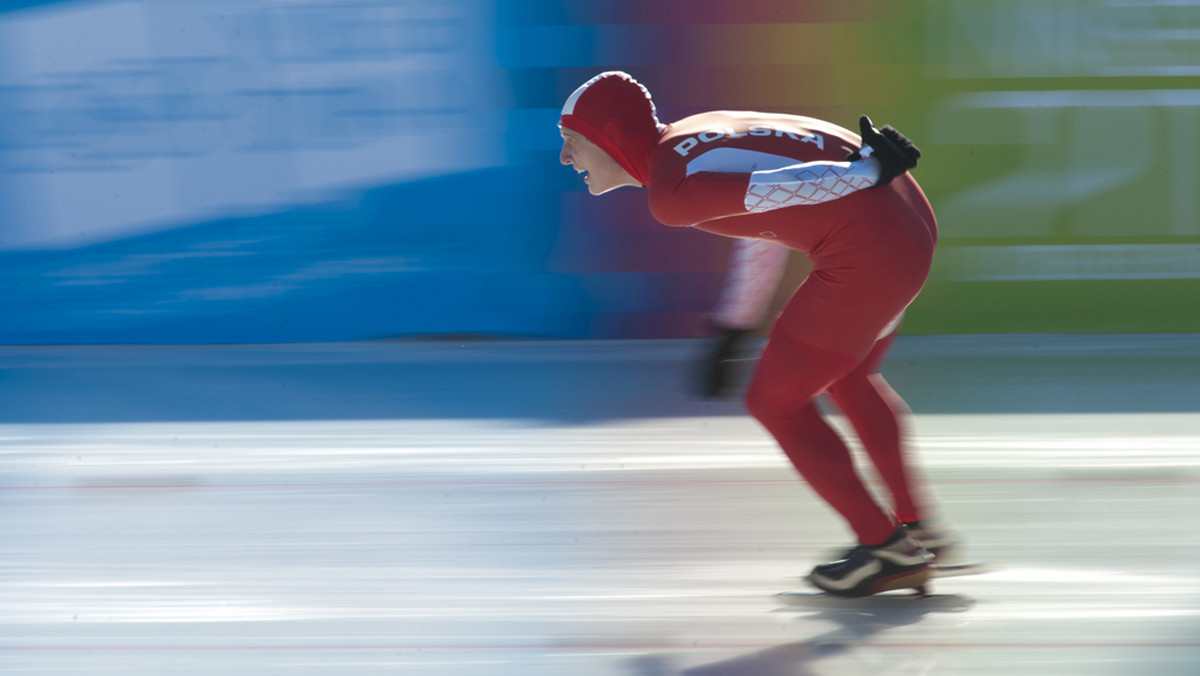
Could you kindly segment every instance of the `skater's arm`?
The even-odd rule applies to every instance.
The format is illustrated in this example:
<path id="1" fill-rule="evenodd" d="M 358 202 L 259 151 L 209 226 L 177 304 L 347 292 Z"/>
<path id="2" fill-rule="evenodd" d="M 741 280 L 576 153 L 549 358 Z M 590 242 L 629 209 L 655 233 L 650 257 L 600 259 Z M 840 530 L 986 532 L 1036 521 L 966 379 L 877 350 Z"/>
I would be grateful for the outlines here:
<path id="1" fill-rule="evenodd" d="M 854 161 L 815 161 L 798 163 L 777 169 L 738 173 L 688 169 L 688 173 L 670 188 L 651 190 L 650 206 L 655 217 L 666 225 L 683 226 L 726 217 L 765 212 L 787 207 L 823 204 L 874 186 L 880 175 L 879 163 L 871 157 Z"/>
<path id="2" fill-rule="evenodd" d="M 768 171 L 752 172 L 744 201 L 745 211 L 752 213 L 759 213 L 792 206 L 807 206 L 826 203 L 874 186 L 880 177 L 880 168 L 876 161 L 868 158 L 855 161 L 832 162 L 828 161 L 815 161 Z"/>
<path id="3" fill-rule="evenodd" d="M 700 362 L 697 382 L 700 395 L 706 397 L 722 397 L 732 393 L 734 381 L 734 365 L 743 350 L 742 345 L 751 331 L 763 324 L 772 300 L 786 269 L 790 253 L 789 249 L 772 241 L 752 239 L 734 239 L 730 258 L 730 265 L 720 298 L 711 317 L 712 329 L 716 335 Z"/>
<path id="4" fill-rule="evenodd" d="M 763 323 L 771 301 L 787 266 L 790 250 L 776 242 L 753 239 L 735 239 L 732 246 L 729 267 L 721 294 L 712 316 L 713 323 L 718 327 L 733 329 L 755 329 Z"/>
<path id="5" fill-rule="evenodd" d="M 651 190 L 650 205 L 653 214 L 662 223 L 675 226 L 686 226 L 706 221 L 753 213 L 761 213 L 789 207 L 819 205 L 843 198 L 865 189 L 886 185 L 897 176 L 916 166 L 922 152 L 907 138 L 889 125 L 878 131 L 865 114 L 860 119 L 862 146 L 842 161 L 818 160 L 801 162 L 759 170 L 731 171 L 719 161 L 709 161 L 718 151 L 701 154 L 682 167 L 666 165 L 670 173 Z"/>
<path id="6" fill-rule="evenodd" d="M 756 171 L 751 176 L 745 200 L 746 211 L 757 213 L 790 206 L 814 205 L 836 200 L 864 189 L 888 184 L 895 177 L 916 166 L 921 153 L 909 139 L 889 125 L 878 131 L 872 125 L 870 118 L 864 115 L 860 119 L 863 146 L 843 162 L 810 162 L 771 171 Z"/>

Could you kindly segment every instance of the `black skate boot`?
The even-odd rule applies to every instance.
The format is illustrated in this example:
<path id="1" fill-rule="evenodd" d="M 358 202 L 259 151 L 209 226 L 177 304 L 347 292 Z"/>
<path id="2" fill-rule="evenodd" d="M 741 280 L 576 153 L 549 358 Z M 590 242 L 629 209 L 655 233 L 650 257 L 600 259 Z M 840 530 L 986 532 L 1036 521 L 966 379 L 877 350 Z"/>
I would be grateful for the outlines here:
<path id="1" fill-rule="evenodd" d="M 888 590 L 911 588 L 923 593 L 925 584 L 931 576 L 930 564 L 931 556 L 921 545 L 909 536 L 904 528 L 898 528 L 891 538 L 882 545 L 874 546 L 858 545 L 840 560 L 816 566 L 808 577 L 809 582 L 819 589 L 832 595 L 856 597 L 876 594 Z"/>

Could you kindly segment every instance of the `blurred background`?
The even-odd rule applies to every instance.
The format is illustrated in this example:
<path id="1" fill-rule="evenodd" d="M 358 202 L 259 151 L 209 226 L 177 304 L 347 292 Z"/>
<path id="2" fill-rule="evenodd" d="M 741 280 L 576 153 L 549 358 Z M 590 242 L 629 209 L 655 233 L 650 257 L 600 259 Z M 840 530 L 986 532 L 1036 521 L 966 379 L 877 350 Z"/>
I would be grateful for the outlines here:
<path id="1" fill-rule="evenodd" d="M 1171 0 L 817 0 L 806 2 L 687 0 L 361 0 L 351 3 L 297 0 L 0 0 L 0 344 L 207 343 L 309 342 L 414 337 L 658 338 L 700 336 L 723 279 L 728 243 L 706 234 L 660 227 L 650 217 L 640 190 L 591 199 L 573 171 L 558 165 L 557 110 L 574 87 L 603 69 L 626 69 L 650 88 L 664 122 L 710 108 L 757 109 L 814 115 L 852 127 L 861 112 L 906 131 L 927 154 L 916 174 L 939 215 L 943 242 L 929 286 L 909 313 L 906 333 L 1200 332 L 1200 239 L 1197 156 L 1200 115 L 1200 6 Z"/>
<path id="2" fill-rule="evenodd" d="M 0 674 L 397 674 L 409 676 L 779 676 L 783 674 L 1106 676 L 1200 674 L 1200 530 L 1200 340 L 1200 0 L 0 0 Z M 574 171 L 559 164 L 558 110 L 577 85 L 607 69 L 625 69 L 649 87 L 664 122 L 711 109 L 756 109 L 818 116 L 852 128 L 863 112 L 910 135 L 926 154 L 915 173 L 940 217 L 941 243 L 929 284 L 909 312 L 886 375 L 913 408 L 915 437 L 950 522 L 967 533 L 967 559 L 996 565 L 996 573 L 938 582 L 939 603 L 780 612 L 772 594 L 799 586 L 797 576 L 849 538 L 739 401 L 692 397 L 707 323 L 726 275 L 729 240 L 654 223 L 641 190 L 591 197 Z M 798 254 L 776 304 L 804 274 Z"/>

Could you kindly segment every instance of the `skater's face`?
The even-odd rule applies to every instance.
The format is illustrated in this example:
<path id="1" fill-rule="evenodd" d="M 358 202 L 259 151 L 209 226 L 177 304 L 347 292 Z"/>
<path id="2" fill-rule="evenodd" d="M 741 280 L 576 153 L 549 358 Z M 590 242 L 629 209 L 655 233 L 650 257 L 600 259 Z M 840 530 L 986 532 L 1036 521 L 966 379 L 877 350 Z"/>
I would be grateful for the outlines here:
<path id="1" fill-rule="evenodd" d="M 599 195 L 623 186 L 641 186 L 638 182 L 602 149 L 577 132 L 564 128 L 560 128 L 563 141 L 560 162 L 565 165 L 571 165 L 578 172 L 584 174 L 584 181 L 592 195 Z"/>

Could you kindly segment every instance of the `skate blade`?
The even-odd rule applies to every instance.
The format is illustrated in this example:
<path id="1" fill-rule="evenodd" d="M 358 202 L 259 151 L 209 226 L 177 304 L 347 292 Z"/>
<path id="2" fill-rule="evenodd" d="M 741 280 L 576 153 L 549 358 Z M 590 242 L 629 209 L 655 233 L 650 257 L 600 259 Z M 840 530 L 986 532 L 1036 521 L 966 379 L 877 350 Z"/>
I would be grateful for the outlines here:
<path id="1" fill-rule="evenodd" d="M 930 566 L 931 578 L 959 577 L 964 576 L 979 575 L 992 572 L 992 568 L 988 564 L 980 562 L 971 562 L 967 563 L 939 564 L 935 563 Z"/>
<path id="2" fill-rule="evenodd" d="M 775 612 L 825 611 L 858 613 L 867 612 L 915 611 L 926 612 L 961 612 L 971 609 L 975 602 L 969 597 L 958 594 L 932 594 L 926 595 L 889 593 L 855 597 L 833 595 L 822 592 L 782 592 L 773 596 L 782 607 Z"/>

